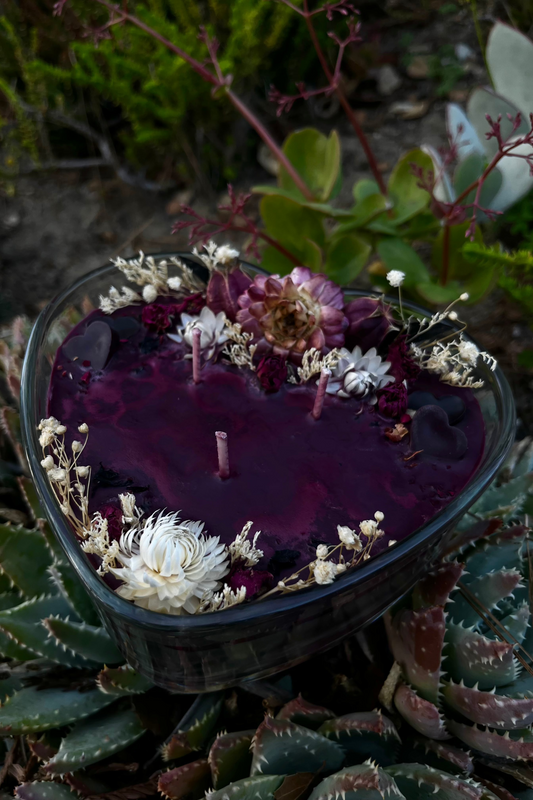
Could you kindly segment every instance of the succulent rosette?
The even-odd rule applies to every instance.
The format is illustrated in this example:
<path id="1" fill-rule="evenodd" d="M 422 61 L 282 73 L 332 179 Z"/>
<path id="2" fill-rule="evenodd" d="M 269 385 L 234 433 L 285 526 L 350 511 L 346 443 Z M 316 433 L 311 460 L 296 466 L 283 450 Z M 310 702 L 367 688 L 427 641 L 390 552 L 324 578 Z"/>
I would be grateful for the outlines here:
<path id="1" fill-rule="evenodd" d="M 236 316 L 244 331 L 253 335 L 261 353 L 273 352 L 285 356 L 294 362 L 299 363 L 304 352 L 314 348 L 323 354 L 334 348 L 343 346 L 348 322 L 344 313 L 344 301 L 341 288 L 322 274 L 315 274 L 305 267 L 297 267 L 287 276 L 257 276 L 248 288 L 239 298 L 240 309 Z"/>

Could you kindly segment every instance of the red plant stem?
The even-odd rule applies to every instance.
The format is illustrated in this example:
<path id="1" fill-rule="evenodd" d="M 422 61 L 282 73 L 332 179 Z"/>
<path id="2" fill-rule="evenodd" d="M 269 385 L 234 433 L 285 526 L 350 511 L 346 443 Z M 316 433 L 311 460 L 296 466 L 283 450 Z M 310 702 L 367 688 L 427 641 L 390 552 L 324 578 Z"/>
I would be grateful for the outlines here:
<path id="1" fill-rule="evenodd" d="M 442 257 L 442 267 L 440 279 L 440 284 L 445 287 L 447 284 L 449 273 L 450 251 L 450 225 L 445 225 L 443 232 Z"/>
<path id="2" fill-rule="evenodd" d="M 199 327 L 194 327 L 192 333 L 192 359 L 193 381 L 196 385 L 201 382 L 200 371 L 201 336 L 202 332 Z"/>
<path id="3" fill-rule="evenodd" d="M 334 86 L 335 92 L 362 146 L 368 161 L 371 170 L 382 194 L 387 197 L 387 189 L 383 178 L 379 170 L 376 159 L 368 141 L 342 89 L 339 84 L 334 82 L 334 77 L 330 69 L 315 32 L 312 20 L 312 14 L 308 9 L 308 0 L 304 0 L 304 16 L 309 33 L 323 70 L 329 82 Z"/>
<path id="4" fill-rule="evenodd" d="M 269 148 L 278 161 L 284 168 L 300 191 L 309 202 L 316 199 L 311 191 L 285 154 L 262 123 L 237 95 L 231 91 L 226 83 L 218 77 L 212 74 L 206 67 L 183 50 L 160 34 L 137 17 L 127 12 L 123 12 L 120 7 L 105 0 L 95 0 L 113 13 L 119 13 L 122 17 L 116 22 L 126 20 L 151 36 L 188 63 L 191 67 L 201 78 L 215 87 L 224 89 L 228 98 L 233 105 L 247 121 Z"/>
<path id="5" fill-rule="evenodd" d="M 331 375 L 331 370 L 323 368 L 321 371 L 318 387 L 313 408 L 311 414 L 315 420 L 319 420 L 321 416 L 328 382 Z"/>
<path id="6" fill-rule="evenodd" d="M 221 479 L 226 480 L 230 474 L 229 464 L 228 441 L 227 433 L 218 430 L 215 434 L 217 446 L 218 464 L 219 468 L 218 473 Z"/>

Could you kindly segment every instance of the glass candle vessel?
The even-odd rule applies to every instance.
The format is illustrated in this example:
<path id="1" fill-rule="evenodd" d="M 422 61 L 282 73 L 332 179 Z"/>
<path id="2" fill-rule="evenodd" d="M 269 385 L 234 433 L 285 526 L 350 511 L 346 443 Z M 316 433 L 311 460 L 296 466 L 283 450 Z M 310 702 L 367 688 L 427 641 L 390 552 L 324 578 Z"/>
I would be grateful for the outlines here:
<path id="1" fill-rule="evenodd" d="M 134 605 L 115 594 L 96 573 L 59 508 L 40 463 L 42 457 L 37 426 L 47 414 L 47 397 L 54 354 L 66 335 L 117 281 L 116 267 L 109 265 L 88 274 L 64 291 L 39 315 L 31 336 L 23 369 L 21 401 L 23 434 L 28 462 L 44 511 L 69 560 L 93 600 L 105 626 L 127 661 L 137 670 L 159 686 L 175 692 L 205 692 L 223 688 L 248 680 L 256 680 L 289 668 L 315 654 L 320 653 L 379 617 L 386 609 L 412 587 L 444 549 L 455 524 L 495 476 L 513 442 L 515 431 L 515 408 L 510 388 L 499 367 L 493 373 L 483 361 L 474 373 L 485 382 L 483 388 L 475 391 L 485 423 L 485 448 L 480 464 L 467 485 L 446 507 L 408 537 L 335 580 L 331 585 L 317 586 L 288 595 L 242 604 L 224 611 L 193 616 L 171 616 L 152 612 Z M 190 253 L 155 254 L 157 260 L 177 255 L 200 273 L 205 270 Z M 406 302 L 403 306 L 422 316 L 430 316 L 429 312 Z M 243 262 L 242 267 L 253 276 L 264 271 Z M 348 299 L 366 294 L 362 292 L 345 290 Z"/>

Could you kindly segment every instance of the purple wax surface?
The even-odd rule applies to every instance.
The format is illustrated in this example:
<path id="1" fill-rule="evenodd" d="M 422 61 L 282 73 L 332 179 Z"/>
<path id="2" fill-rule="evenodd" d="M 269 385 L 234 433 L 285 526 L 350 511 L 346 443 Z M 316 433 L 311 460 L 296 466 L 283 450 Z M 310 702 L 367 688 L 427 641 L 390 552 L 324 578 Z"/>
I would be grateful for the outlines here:
<path id="1" fill-rule="evenodd" d="M 428 521 L 462 490 L 476 470 L 484 449 L 484 425 L 478 402 L 470 390 L 452 388 L 424 371 L 409 389 L 430 392 L 437 398 L 459 394 L 466 407 L 464 417 L 453 427 L 466 435 L 469 447 L 460 459 L 414 455 L 409 434 L 399 442 L 391 442 L 384 433 L 397 422 L 380 414 L 376 406 L 327 394 L 321 419 L 316 422 L 310 415 L 316 393 L 315 378 L 302 387 L 285 383 L 279 392 L 266 395 L 253 372 L 220 362 L 203 366 L 201 384 L 192 383 L 192 361 L 184 358 L 188 348 L 149 331 L 141 324 L 141 307 L 127 307 L 109 317 L 96 310 L 78 324 L 58 350 L 50 384 L 48 412 L 67 426 L 67 439 L 79 438 L 76 427 L 85 422 L 89 427 L 89 440 L 80 463 L 92 466 L 90 514 L 109 504 L 119 506 L 118 493 L 132 491 L 146 516 L 156 510 L 181 511 L 181 519 L 204 520 L 207 532 L 228 545 L 249 519 L 261 533 L 258 543 L 265 555 L 257 568 L 266 569 L 277 551 L 279 566 L 277 577 L 288 575 L 313 560 L 318 543 L 338 544 L 337 524 L 357 529 L 361 520 L 372 519 L 378 509 L 385 515 L 380 527 L 387 533 L 377 544 L 374 553 L 386 547 L 390 538 L 399 541 Z M 139 323 L 114 334 L 109 358 L 103 369 L 94 370 L 88 358 L 68 358 L 64 346 L 97 319 L 113 326 L 122 318 L 133 318 Z M 215 430 L 228 433 L 231 476 L 226 481 L 218 478 Z"/>

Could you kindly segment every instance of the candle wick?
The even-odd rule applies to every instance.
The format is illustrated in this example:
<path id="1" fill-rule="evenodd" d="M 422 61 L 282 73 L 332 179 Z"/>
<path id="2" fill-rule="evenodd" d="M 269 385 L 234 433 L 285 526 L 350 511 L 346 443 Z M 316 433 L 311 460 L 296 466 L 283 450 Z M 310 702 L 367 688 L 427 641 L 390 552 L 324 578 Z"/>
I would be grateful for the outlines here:
<path id="1" fill-rule="evenodd" d="M 311 413 L 312 417 L 316 420 L 320 419 L 322 411 L 328 382 L 331 375 L 331 370 L 324 368 L 322 368 L 313 408 Z"/>
<path id="2" fill-rule="evenodd" d="M 202 330 L 198 327 L 194 327 L 192 333 L 192 358 L 193 378 L 193 382 L 196 384 L 200 383 L 200 361 L 201 339 Z"/>
<path id="3" fill-rule="evenodd" d="M 227 433 L 218 430 L 215 434 L 217 446 L 218 464 L 219 468 L 218 473 L 220 478 L 224 480 L 228 478 L 230 473 L 229 466 L 228 439 Z"/>

